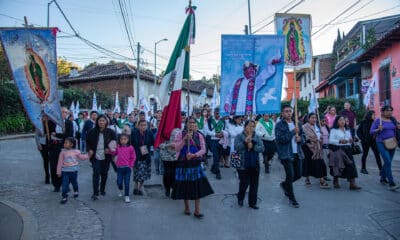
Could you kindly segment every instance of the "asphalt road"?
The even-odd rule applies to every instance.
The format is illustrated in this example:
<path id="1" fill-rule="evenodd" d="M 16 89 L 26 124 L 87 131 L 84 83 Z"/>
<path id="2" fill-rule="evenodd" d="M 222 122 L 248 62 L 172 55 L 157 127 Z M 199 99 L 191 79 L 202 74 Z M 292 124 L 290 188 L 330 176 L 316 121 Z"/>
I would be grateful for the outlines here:
<path id="1" fill-rule="evenodd" d="M 29 210 L 38 222 L 38 239 L 186 239 L 303 239 L 307 240 L 318 239 L 358 239 L 362 240 L 389 239 L 400 239 L 400 191 L 390 191 L 379 183 L 379 176 L 375 162 L 370 154 L 367 164 L 370 175 L 359 174 L 357 182 L 364 189 L 355 192 L 348 189 L 348 182 L 341 180 L 342 189 L 319 189 L 318 179 L 312 179 L 311 187 L 305 187 L 303 178 L 295 183 L 294 189 L 300 208 L 296 209 L 291 207 L 279 187 L 279 182 L 284 178 L 284 171 L 277 159 L 272 162 L 271 174 L 260 174 L 258 211 L 247 207 L 247 197 L 243 208 L 238 207 L 235 195 L 238 189 L 238 180 L 232 168 L 222 170 L 222 180 L 216 180 L 213 174 L 209 174 L 209 180 L 216 193 L 201 200 L 201 210 L 206 216 L 201 220 L 183 214 L 183 202 L 169 199 L 164 196 L 160 176 L 153 174 L 151 180 L 146 182 L 145 196 L 132 196 L 132 203 L 126 204 L 117 195 L 116 176 L 111 169 L 106 191 L 107 195 L 94 202 L 90 199 L 91 193 L 91 168 L 89 162 L 82 162 L 78 180 L 81 194 L 77 200 L 71 198 L 64 206 L 59 204 L 60 194 L 51 192 L 51 185 L 45 185 L 41 159 L 32 138 L 14 140 L 0 141 L 0 199 L 20 205 Z M 397 151 L 393 165 L 394 178 L 400 185 L 400 155 Z M 357 156 L 356 161 L 359 170 L 361 156 Z"/>

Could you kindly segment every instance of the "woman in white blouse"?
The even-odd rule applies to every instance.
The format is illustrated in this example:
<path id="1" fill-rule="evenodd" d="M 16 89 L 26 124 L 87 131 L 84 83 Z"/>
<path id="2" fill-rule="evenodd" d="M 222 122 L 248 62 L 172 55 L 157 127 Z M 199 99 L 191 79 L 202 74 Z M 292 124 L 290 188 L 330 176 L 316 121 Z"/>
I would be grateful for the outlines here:
<path id="1" fill-rule="evenodd" d="M 334 121 L 333 126 L 330 132 L 329 141 L 331 151 L 329 159 L 330 172 L 334 179 L 334 188 L 340 188 L 339 181 L 339 177 L 348 179 L 350 183 L 350 190 L 357 190 L 362 189 L 355 182 L 355 178 L 358 177 L 354 159 L 352 155 L 352 148 L 351 146 L 353 142 L 352 136 L 349 129 L 346 127 L 345 118 L 342 116 L 337 116 Z"/>

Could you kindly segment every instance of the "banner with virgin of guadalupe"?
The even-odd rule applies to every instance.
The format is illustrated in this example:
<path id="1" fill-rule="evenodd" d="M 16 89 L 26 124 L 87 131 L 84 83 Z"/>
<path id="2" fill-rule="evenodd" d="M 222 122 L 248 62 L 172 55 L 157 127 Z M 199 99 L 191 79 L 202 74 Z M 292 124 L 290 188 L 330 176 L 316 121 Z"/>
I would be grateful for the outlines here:
<path id="1" fill-rule="evenodd" d="M 284 62 L 283 58 L 284 36 L 270 35 L 222 35 L 222 51 L 220 103 L 220 113 L 222 116 L 235 115 L 247 115 L 254 114 L 275 113 L 280 112 L 282 85 Z"/>
<path id="2" fill-rule="evenodd" d="M 53 121 L 60 126 L 64 127 L 64 121 L 62 120 L 61 109 L 57 89 L 57 68 L 56 45 L 56 34 L 58 30 L 55 28 L 0 28 L 0 38 L 8 60 L 21 100 L 28 115 L 32 123 L 39 131 L 43 133 L 42 116 L 45 114 Z"/>
<path id="3" fill-rule="evenodd" d="M 286 14 L 276 13 L 275 18 L 276 31 L 278 35 L 285 35 L 285 51 L 284 55 L 286 67 L 293 67 L 300 70 L 303 69 L 307 69 L 311 68 L 312 60 L 311 33 L 311 15 L 301 14 Z"/>

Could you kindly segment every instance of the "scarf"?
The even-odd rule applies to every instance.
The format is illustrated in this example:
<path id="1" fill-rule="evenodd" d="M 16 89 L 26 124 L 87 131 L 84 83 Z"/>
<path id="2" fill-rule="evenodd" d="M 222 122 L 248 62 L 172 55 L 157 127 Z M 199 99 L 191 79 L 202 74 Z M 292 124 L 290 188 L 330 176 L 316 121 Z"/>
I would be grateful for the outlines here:
<path id="1" fill-rule="evenodd" d="M 198 128 L 199 129 L 203 129 L 204 125 L 204 116 L 201 116 L 199 121 L 196 119 L 195 118 Z"/>
<path id="2" fill-rule="evenodd" d="M 213 118 L 211 122 L 213 126 L 213 129 L 214 127 L 216 133 L 222 132 L 221 131 L 223 127 L 223 121 L 219 120 L 218 121 L 217 123 L 214 118 Z"/>
<path id="3" fill-rule="evenodd" d="M 265 121 L 262 117 L 259 121 L 263 126 L 270 136 L 272 134 L 273 128 L 273 124 L 271 119 L 268 120 L 268 122 L 265 122 Z"/>

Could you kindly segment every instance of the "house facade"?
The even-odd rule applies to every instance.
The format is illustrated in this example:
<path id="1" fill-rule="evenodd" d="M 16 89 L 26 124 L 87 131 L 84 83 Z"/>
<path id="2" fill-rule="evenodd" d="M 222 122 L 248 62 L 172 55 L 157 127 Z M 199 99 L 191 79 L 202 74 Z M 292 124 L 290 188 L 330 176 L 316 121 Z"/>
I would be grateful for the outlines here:
<path id="1" fill-rule="evenodd" d="M 362 104 L 363 94 L 362 81 L 371 78 L 368 63 L 357 60 L 366 52 L 378 41 L 389 32 L 391 28 L 398 23 L 400 19 L 400 15 L 395 15 L 376 19 L 361 21 L 356 24 L 344 38 L 336 49 L 336 63 L 334 72 L 328 77 L 328 85 L 336 85 L 334 97 L 338 98 L 357 99 L 359 108 Z"/>
<path id="2" fill-rule="evenodd" d="M 325 97 L 325 95 L 321 96 L 319 94 L 320 92 L 316 90 L 322 82 L 327 79 L 327 78 L 331 73 L 332 58 L 331 54 L 324 54 L 322 55 L 318 55 L 313 57 L 312 63 L 312 67 L 310 71 L 297 73 L 297 81 L 299 81 L 300 89 L 300 98 L 304 100 L 310 100 L 311 96 L 312 96 L 313 92 L 316 92 L 316 97 L 318 98 Z"/>
<path id="3" fill-rule="evenodd" d="M 285 75 L 287 80 L 286 89 L 286 95 L 283 100 L 290 101 L 292 100 L 293 94 L 295 89 L 293 88 L 295 87 L 294 82 L 294 73 L 292 72 L 286 72 L 284 73 Z M 296 98 L 299 98 L 300 96 L 300 82 L 298 81 L 296 81 L 296 95 L 295 93 Z"/>
<path id="4" fill-rule="evenodd" d="M 367 107 L 373 110 L 377 113 L 380 113 L 380 107 L 386 105 L 390 105 L 394 108 L 393 115 L 398 119 L 400 119 L 400 19 L 396 24 L 392 25 L 392 28 L 366 52 L 358 58 L 358 62 L 365 65 L 365 69 L 363 72 L 365 76 L 363 80 L 364 92 L 372 81 L 376 79 L 378 83 L 377 92 L 371 97 Z"/>

